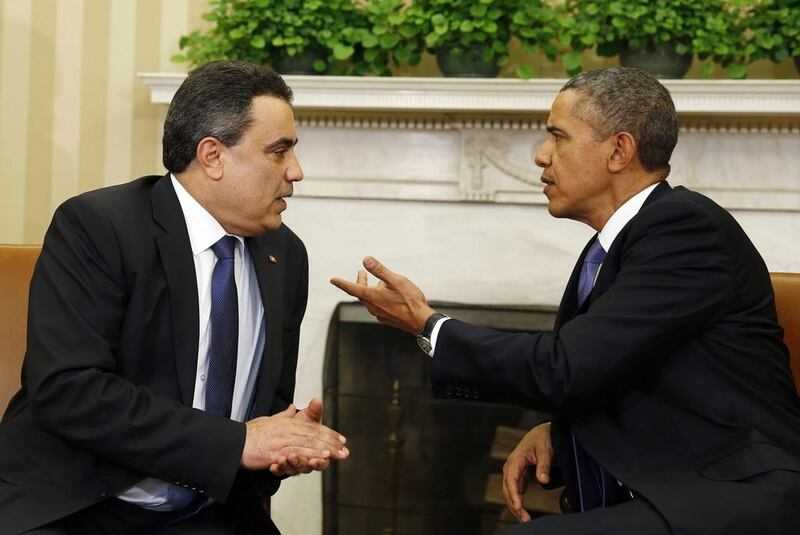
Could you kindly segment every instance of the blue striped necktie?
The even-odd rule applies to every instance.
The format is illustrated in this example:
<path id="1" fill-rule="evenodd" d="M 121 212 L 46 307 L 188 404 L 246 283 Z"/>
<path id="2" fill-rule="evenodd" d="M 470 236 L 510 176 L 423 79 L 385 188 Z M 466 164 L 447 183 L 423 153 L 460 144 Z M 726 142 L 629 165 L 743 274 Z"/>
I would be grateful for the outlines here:
<path id="1" fill-rule="evenodd" d="M 619 501 L 620 490 L 617 483 L 604 468 L 591 458 L 572 433 L 572 443 L 574 451 L 580 510 L 584 511 L 599 507 L 611 506 Z M 589 249 L 584 259 L 578 284 L 578 308 L 582 305 L 592 291 L 597 273 L 606 256 L 606 252 L 597 238 Z"/>
<path id="2" fill-rule="evenodd" d="M 237 238 L 233 236 L 225 236 L 210 247 L 218 259 L 212 273 L 211 290 L 210 339 L 209 348 L 205 403 L 206 412 L 230 417 L 235 380 L 238 345 L 238 300 L 234 269 L 234 255 Z"/>

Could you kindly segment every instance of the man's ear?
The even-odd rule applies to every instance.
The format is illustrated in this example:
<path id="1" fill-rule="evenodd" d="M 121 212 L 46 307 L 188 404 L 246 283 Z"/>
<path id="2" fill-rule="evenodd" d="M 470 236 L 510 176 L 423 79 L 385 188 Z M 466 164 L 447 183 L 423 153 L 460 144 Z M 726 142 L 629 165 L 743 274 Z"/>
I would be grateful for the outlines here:
<path id="1" fill-rule="evenodd" d="M 620 172 L 632 162 L 638 156 L 638 146 L 633 136 L 627 132 L 621 132 L 614 135 L 611 140 L 614 143 L 613 150 L 608 159 L 608 167 L 610 172 Z"/>
<path id="2" fill-rule="evenodd" d="M 226 147 L 217 139 L 208 135 L 198 143 L 196 150 L 196 159 L 200 168 L 204 171 L 207 176 L 215 180 L 221 179 L 223 175 L 223 161 L 222 154 Z"/>

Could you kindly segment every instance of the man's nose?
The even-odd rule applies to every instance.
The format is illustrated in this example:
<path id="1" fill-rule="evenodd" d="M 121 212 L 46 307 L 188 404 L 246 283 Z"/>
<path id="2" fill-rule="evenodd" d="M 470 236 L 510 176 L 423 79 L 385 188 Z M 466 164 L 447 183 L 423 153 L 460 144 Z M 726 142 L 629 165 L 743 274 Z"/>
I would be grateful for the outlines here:
<path id="1" fill-rule="evenodd" d="M 545 168 L 550 165 L 550 152 L 546 149 L 547 141 L 538 147 L 534 157 L 534 162 L 538 167 Z"/>
<path id="2" fill-rule="evenodd" d="M 293 150 L 291 155 L 292 159 L 287 169 L 285 177 L 287 181 L 301 181 L 304 177 L 303 171 L 298 159 Z"/>

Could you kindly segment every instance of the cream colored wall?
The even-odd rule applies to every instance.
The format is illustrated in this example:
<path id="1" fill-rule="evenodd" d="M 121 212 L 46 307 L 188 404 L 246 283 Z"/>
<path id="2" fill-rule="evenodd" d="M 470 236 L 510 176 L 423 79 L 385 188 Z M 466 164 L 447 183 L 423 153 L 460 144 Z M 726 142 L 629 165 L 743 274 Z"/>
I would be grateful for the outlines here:
<path id="1" fill-rule="evenodd" d="M 126 181 L 141 175 L 164 172 L 160 160 L 160 130 L 166 108 L 149 103 L 149 92 L 135 74 L 144 71 L 184 72 L 186 67 L 168 62 L 171 55 L 176 53 L 179 36 L 202 24 L 201 15 L 207 8 L 207 0 L 0 0 L 0 215 L 0 243 L 40 243 L 55 208 L 66 199 L 80 192 Z"/>

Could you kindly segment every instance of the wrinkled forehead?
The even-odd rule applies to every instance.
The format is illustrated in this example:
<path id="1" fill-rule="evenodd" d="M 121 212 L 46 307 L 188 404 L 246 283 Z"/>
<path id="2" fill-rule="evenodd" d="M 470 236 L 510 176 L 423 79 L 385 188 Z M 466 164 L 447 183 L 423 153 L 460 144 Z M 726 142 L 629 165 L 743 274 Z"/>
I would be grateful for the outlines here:
<path id="1" fill-rule="evenodd" d="M 560 91 L 554 100 L 548 121 L 566 121 L 588 127 L 594 132 L 595 136 L 599 136 L 604 137 L 599 126 L 602 121 L 599 110 L 592 100 L 590 91 L 582 87 L 577 88 L 571 88 Z"/>
<path id="2" fill-rule="evenodd" d="M 582 122 L 592 126 L 591 120 L 593 107 L 588 94 L 583 91 L 575 89 L 567 89 L 559 92 L 553 102 L 548 119 L 548 124 L 555 122 Z"/>

